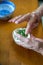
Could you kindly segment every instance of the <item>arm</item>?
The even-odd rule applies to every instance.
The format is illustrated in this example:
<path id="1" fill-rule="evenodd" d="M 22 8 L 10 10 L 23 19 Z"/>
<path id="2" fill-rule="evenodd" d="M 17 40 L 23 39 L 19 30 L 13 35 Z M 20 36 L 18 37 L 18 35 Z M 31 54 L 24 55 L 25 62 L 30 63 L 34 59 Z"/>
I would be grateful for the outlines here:
<path id="1" fill-rule="evenodd" d="M 43 4 L 41 4 L 35 11 L 36 14 L 41 17 L 43 16 Z"/>

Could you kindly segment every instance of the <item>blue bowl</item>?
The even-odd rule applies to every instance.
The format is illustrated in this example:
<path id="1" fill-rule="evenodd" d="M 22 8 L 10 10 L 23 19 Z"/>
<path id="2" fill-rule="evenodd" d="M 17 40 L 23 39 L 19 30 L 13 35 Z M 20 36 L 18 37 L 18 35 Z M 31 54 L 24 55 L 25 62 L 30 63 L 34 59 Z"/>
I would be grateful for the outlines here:
<path id="1" fill-rule="evenodd" d="M 15 4 L 14 4 L 10 1 L 0 1 L 0 19 L 5 20 L 11 17 L 11 16 L 15 10 L 16 7 Z"/>

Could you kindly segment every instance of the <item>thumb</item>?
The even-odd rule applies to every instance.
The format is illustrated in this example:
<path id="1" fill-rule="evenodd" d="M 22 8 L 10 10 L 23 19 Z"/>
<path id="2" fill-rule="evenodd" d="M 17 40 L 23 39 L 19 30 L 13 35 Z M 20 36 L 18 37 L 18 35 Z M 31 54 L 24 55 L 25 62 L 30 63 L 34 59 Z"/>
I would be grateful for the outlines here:
<path id="1" fill-rule="evenodd" d="M 35 38 L 35 40 L 43 43 L 43 39 L 37 38 Z"/>
<path id="2" fill-rule="evenodd" d="M 42 42 L 43 44 L 43 39 L 39 38 L 36 37 L 31 34 L 31 39 L 32 37 L 35 41 Z"/>

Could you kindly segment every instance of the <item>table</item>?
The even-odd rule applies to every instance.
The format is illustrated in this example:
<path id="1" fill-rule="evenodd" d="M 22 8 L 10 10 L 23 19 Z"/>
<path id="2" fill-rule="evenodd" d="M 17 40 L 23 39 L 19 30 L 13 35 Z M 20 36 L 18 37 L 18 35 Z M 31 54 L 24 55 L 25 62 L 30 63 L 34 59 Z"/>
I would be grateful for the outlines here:
<path id="1" fill-rule="evenodd" d="M 43 65 L 43 56 L 42 56 L 39 54 L 31 50 L 23 48 L 17 45 L 16 44 L 13 40 L 12 35 L 12 31 L 17 28 L 24 27 L 26 27 L 27 22 L 26 21 L 22 23 L 18 24 L 12 23 L 7 22 L 9 21 L 0 21 L 0 65 Z M 13 17 L 18 16 L 16 15 L 24 14 L 30 12 L 31 12 L 37 8 L 38 6 L 38 1 L 36 0 L 10 0 L 15 3 L 16 7 L 16 9 L 13 15 Z M 41 23 L 40 23 L 37 28 L 36 28 L 32 31 L 33 35 L 37 36 L 35 37 L 43 38 L 42 26 Z"/>

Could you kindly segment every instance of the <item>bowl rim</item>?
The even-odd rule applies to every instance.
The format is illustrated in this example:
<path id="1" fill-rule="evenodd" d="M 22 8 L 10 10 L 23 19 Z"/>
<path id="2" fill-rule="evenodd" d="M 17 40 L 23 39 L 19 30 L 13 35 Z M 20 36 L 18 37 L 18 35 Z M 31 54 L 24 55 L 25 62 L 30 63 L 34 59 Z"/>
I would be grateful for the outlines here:
<path id="1" fill-rule="evenodd" d="M 1 1 L 0 4 L 8 4 L 12 6 L 13 6 L 14 10 L 10 13 L 4 16 L 0 16 L 0 18 L 4 18 L 11 15 L 14 11 L 15 11 L 16 7 L 15 3 L 14 3 L 10 1 Z"/>

